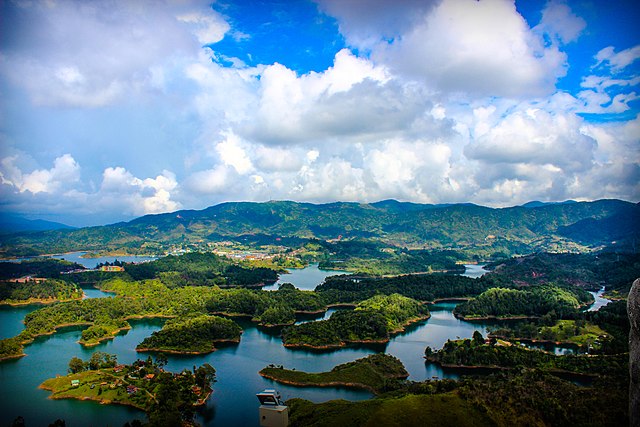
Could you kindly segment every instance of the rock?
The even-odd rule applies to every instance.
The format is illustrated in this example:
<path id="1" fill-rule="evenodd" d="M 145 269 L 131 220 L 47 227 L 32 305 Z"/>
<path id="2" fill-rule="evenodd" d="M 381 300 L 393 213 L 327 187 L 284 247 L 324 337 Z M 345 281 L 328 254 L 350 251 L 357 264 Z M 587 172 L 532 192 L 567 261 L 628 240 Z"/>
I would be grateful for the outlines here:
<path id="1" fill-rule="evenodd" d="M 629 362 L 630 379 L 629 398 L 629 404 L 630 426 L 635 427 L 640 427 L 640 279 L 636 279 L 633 284 L 628 296 L 627 307 L 630 322 L 629 347 L 630 351 Z"/>

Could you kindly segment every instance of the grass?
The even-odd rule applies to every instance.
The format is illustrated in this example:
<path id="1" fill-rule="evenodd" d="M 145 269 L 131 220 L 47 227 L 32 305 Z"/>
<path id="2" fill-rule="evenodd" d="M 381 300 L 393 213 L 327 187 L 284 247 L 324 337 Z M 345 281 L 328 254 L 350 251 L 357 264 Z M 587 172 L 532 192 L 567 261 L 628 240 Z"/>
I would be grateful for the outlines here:
<path id="1" fill-rule="evenodd" d="M 378 394 L 395 385 L 398 379 L 403 379 L 407 377 L 408 373 L 400 361 L 395 357 L 385 354 L 376 354 L 337 366 L 328 372 L 310 373 L 274 367 L 267 367 L 260 371 L 261 375 L 279 382 L 292 385 L 324 387 L 341 386 L 366 389 Z"/>
<path id="2" fill-rule="evenodd" d="M 52 392 L 51 398 L 56 399 L 64 399 L 68 398 L 82 400 L 92 400 L 107 403 L 117 403 L 134 407 L 145 410 L 150 402 L 147 401 L 149 397 L 146 393 L 139 391 L 140 395 L 136 394 L 130 396 L 126 391 L 126 383 L 123 385 L 122 378 L 113 375 L 104 370 L 94 370 L 49 379 L 43 382 L 39 387 Z M 76 387 L 72 387 L 71 380 L 78 380 L 80 385 Z M 117 382 L 120 384 L 112 388 L 112 385 Z"/>
<path id="3" fill-rule="evenodd" d="M 293 399 L 287 402 L 291 408 L 290 427 L 324 427 L 356 426 L 371 427 L 377 426 L 400 427 L 419 427 L 432 426 L 443 427 L 447 426 L 476 427 L 492 426 L 495 424 L 474 406 L 461 398 L 455 392 L 435 395 L 408 395 L 398 398 L 382 398 L 358 402 L 349 402 L 341 400 L 317 404 L 301 399 Z"/>
<path id="4" fill-rule="evenodd" d="M 593 344 L 599 337 L 608 335 L 606 332 L 596 325 L 589 323 L 587 323 L 576 331 L 576 322 L 573 320 L 559 320 L 553 327 L 543 327 L 540 332 L 540 335 L 545 336 L 545 330 L 548 330 L 554 334 L 557 341 L 571 342 L 580 345 Z"/>

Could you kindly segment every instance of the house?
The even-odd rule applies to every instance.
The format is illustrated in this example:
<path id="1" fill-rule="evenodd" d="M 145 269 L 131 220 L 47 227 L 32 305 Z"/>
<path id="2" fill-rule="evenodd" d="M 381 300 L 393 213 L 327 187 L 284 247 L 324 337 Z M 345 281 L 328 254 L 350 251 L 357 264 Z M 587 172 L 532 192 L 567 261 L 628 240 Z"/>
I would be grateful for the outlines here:
<path id="1" fill-rule="evenodd" d="M 132 385 L 128 385 L 126 388 L 127 393 L 130 394 L 134 394 L 136 393 L 138 389 L 137 387 Z"/>
<path id="2" fill-rule="evenodd" d="M 78 387 L 80 384 L 79 380 L 75 379 L 73 380 L 71 380 L 71 386 L 74 387 Z"/>
<path id="3" fill-rule="evenodd" d="M 152 374 L 148 374 L 143 377 L 147 380 L 152 380 L 155 376 L 155 374 L 151 373 Z"/>
<path id="4" fill-rule="evenodd" d="M 120 266 L 115 266 L 105 265 L 107 266 L 102 266 L 100 267 L 100 271 L 105 272 L 120 272 L 124 271 L 124 267 Z"/>

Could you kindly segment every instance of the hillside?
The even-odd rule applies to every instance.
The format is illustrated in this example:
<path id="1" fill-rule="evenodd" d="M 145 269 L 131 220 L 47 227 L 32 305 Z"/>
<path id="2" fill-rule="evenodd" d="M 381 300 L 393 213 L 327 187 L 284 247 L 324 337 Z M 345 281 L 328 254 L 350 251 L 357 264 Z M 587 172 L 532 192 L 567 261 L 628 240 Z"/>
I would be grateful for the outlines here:
<path id="1" fill-rule="evenodd" d="M 314 204 L 285 201 L 224 203 L 201 210 L 185 210 L 172 213 L 144 216 L 128 222 L 70 230 L 55 230 L 0 236 L 0 256 L 21 256 L 72 251 L 122 250 L 131 253 L 159 253 L 171 246 L 199 245 L 228 240 L 253 244 L 299 245 L 310 239 L 326 240 L 359 238 L 381 242 L 388 246 L 434 249 L 446 248 L 484 250 L 490 253 L 524 253 L 541 250 L 581 250 L 614 244 L 619 248 L 633 248 L 638 244 L 640 233 L 637 219 L 640 214 L 640 205 L 618 200 L 601 201 L 543 205 L 531 207 L 490 208 L 469 204 L 441 205 L 426 205 L 385 201 L 372 204 L 344 203 Z M 605 224 L 594 233 L 593 226 Z"/>

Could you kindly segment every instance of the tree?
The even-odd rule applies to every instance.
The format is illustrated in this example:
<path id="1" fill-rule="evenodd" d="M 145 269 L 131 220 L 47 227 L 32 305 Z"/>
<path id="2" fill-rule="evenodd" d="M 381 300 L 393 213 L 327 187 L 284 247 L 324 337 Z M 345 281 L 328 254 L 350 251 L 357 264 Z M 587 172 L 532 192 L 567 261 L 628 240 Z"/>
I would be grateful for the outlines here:
<path id="1" fill-rule="evenodd" d="M 476 330 L 475 332 L 474 330 L 473 336 L 472 336 L 474 344 L 480 345 L 484 344 L 485 341 L 484 338 L 480 332 Z"/>
<path id="2" fill-rule="evenodd" d="M 89 369 L 94 370 L 113 367 L 117 365 L 117 356 L 108 354 L 108 353 L 98 351 L 93 353 L 88 363 Z"/>
<path id="3" fill-rule="evenodd" d="M 165 367 L 163 366 L 166 366 L 168 362 L 168 358 L 164 354 L 160 354 L 156 356 L 156 365 L 161 369 Z"/>
<path id="4" fill-rule="evenodd" d="M 209 363 L 205 363 L 197 368 L 194 373 L 195 375 L 195 384 L 202 388 L 206 388 L 209 387 L 211 383 L 215 381 L 216 375 L 216 371 Z"/>
<path id="5" fill-rule="evenodd" d="M 85 362 L 81 359 L 77 357 L 72 357 L 70 361 L 69 362 L 69 367 L 68 371 L 73 374 L 81 372 L 85 370 L 86 366 Z"/>

